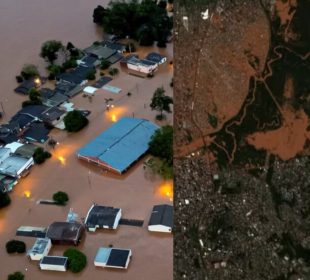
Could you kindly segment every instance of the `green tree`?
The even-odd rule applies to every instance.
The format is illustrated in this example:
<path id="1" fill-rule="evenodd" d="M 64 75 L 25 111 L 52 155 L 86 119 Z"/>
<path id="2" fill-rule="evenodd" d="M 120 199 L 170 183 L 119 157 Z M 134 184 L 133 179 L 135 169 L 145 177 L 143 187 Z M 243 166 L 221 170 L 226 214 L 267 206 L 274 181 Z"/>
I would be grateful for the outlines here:
<path id="1" fill-rule="evenodd" d="M 81 112 L 80 112 L 76 110 L 70 112 L 65 116 L 64 121 L 65 127 L 67 131 L 72 132 L 76 132 L 80 130 L 85 127 L 88 123 L 88 119 L 81 114 Z"/>
<path id="2" fill-rule="evenodd" d="M 89 80 L 95 80 L 96 78 L 96 70 L 91 69 L 91 70 L 88 71 L 86 75 L 86 79 Z"/>
<path id="3" fill-rule="evenodd" d="M 24 275 L 20 272 L 16 272 L 12 274 L 9 274 L 7 279 L 10 280 L 24 280 Z"/>
<path id="4" fill-rule="evenodd" d="M 110 68 L 109 70 L 109 74 L 112 76 L 114 76 L 118 74 L 119 72 L 120 71 L 116 68 Z"/>
<path id="5" fill-rule="evenodd" d="M 8 194 L 6 193 L 4 193 L 0 192 L 0 208 L 3 208 L 7 206 L 11 203 L 11 200 Z"/>
<path id="6" fill-rule="evenodd" d="M 164 118 L 163 111 L 169 113 L 171 112 L 170 105 L 171 104 L 173 104 L 173 100 L 172 97 L 168 96 L 165 95 L 165 91 L 162 86 L 161 88 L 157 88 L 153 95 L 150 106 L 152 110 L 155 110 L 161 113 L 155 117 L 159 120 L 161 120 Z"/>
<path id="7" fill-rule="evenodd" d="M 46 159 L 51 157 L 51 154 L 49 152 L 45 151 L 44 150 L 43 148 L 39 147 L 35 150 L 33 157 L 34 161 L 36 164 L 40 164 L 44 163 Z"/>
<path id="8" fill-rule="evenodd" d="M 21 76 L 25 79 L 27 80 L 32 78 L 40 76 L 39 73 L 39 72 L 36 66 L 32 64 L 25 64 L 22 69 L 21 72 Z"/>
<path id="9" fill-rule="evenodd" d="M 33 88 L 31 90 L 30 88 L 28 95 L 29 93 L 29 100 L 35 103 L 41 103 L 41 95 L 40 93 L 37 89 Z"/>
<path id="10" fill-rule="evenodd" d="M 100 65 L 100 69 L 103 70 L 108 69 L 109 68 L 111 64 L 108 60 L 104 59 L 102 59 Z"/>
<path id="11" fill-rule="evenodd" d="M 137 34 L 137 39 L 140 45 L 143 46 L 152 46 L 154 43 L 155 38 L 153 28 L 147 25 L 143 25 L 138 31 Z"/>
<path id="12" fill-rule="evenodd" d="M 77 59 L 70 58 L 69 60 L 65 61 L 62 65 L 63 69 L 66 70 L 72 68 L 76 68 L 78 66 L 76 60 Z"/>
<path id="13" fill-rule="evenodd" d="M 26 246 L 24 242 L 23 241 L 15 240 L 11 240 L 6 243 L 6 249 L 7 253 L 11 254 L 12 253 L 24 253 L 26 250 Z"/>
<path id="14" fill-rule="evenodd" d="M 107 10 L 103 7 L 100 5 L 99 5 L 94 9 L 93 16 L 93 22 L 97 24 L 101 25 L 103 24 L 103 20 L 107 12 Z"/>
<path id="15" fill-rule="evenodd" d="M 63 255 L 66 257 L 68 257 L 68 266 L 71 271 L 75 273 L 77 273 L 81 271 L 86 267 L 87 263 L 87 258 L 83 253 L 78 250 L 74 248 L 70 248 L 66 250 Z"/>
<path id="16" fill-rule="evenodd" d="M 48 61 L 52 64 L 54 63 L 54 62 L 58 57 L 58 52 L 62 50 L 64 50 L 64 46 L 62 45 L 61 41 L 51 40 L 49 41 L 47 41 L 42 45 L 41 50 L 40 56 Z"/>
<path id="17" fill-rule="evenodd" d="M 157 130 L 153 136 L 152 137 L 149 143 L 149 150 L 150 154 L 163 160 L 169 165 L 172 165 L 173 159 L 173 127 L 169 125 L 166 125 Z"/>
<path id="18" fill-rule="evenodd" d="M 69 198 L 67 193 L 60 191 L 59 191 L 53 194 L 53 200 L 59 204 L 64 205 L 68 202 Z"/>

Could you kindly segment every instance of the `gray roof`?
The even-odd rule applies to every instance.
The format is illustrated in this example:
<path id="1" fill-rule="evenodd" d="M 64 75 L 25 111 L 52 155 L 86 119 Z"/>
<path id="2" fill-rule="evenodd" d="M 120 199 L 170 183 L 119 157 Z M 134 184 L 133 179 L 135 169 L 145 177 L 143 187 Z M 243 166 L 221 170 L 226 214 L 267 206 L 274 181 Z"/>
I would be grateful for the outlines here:
<path id="1" fill-rule="evenodd" d="M 99 58 L 100 59 L 107 59 L 114 54 L 115 54 L 116 51 L 108 47 L 100 45 L 92 45 L 84 50 L 86 53 L 91 54 Z"/>
<path id="2" fill-rule="evenodd" d="M 104 206 L 94 205 L 88 214 L 87 221 L 86 219 L 85 223 L 87 227 L 94 227 L 98 225 L 100 227 L 106 226 L 112 228 L 114 224 L 116 216 L 120 210 L 119 208 L 108 207 Z"/>
<path id="3" fill-rule="evenodd" d="M 56 90 L 52 90 L 45 88 L 40 91 L 42 99 L 43 104 L 50 107 L 57 106 L 58 106 L 62 103 L 68 100 L 68 97 L 61 93 L 54 91 Z"/>
<path id="4" fill-rule="evenodd" d="M 49 238 L 53 241 L 78 241 L 84 232 L 84 228 L 83 225 L 77 222 L 54 222 L 49 226 L 45 236 Z"/>
<path id="5" fill-rule="evenodd" d="M 116 50 L 114 51 L 122 52 L 126 50 L 126 45 L 119 43 L 113 42 L 108 40 L 104 40 L 106 41 L 101 42 L 101 45 L 108 47 L 111 49 Z"/>
<path id="6" fill-rule="evenodd" d="M 173 225 L 173 206 L 165 204 L 161 205 L 155 205 L 153 208 L 149 223 L 149 225 L 162 225 L 173 228 L 172 227 Z"/>
<path id="7" fill-rule="evenodd" d="M 67 257 L 57 256 L 45 256 L 41 259 L 40 264 L 55 265 L 57 265 L 66 266 L 68 259 Z"/>
<path id="8" fill-rule="evenodd" d="M 152 61 L 158 63 L 163 59 L 167 57 L 165 56 L 164 56 L 158 53 L 152 52 L 148 54 L 145 58 L 147 60 Z"/>
<path id="9" fill-rule="evenodd" d="M 0 173 L 3 174 L 11 176 L 17 176 L 17 172 L 27 163 L 28 159 L 22 157 L 16 156 L 13 155 L 4 160 L 0 165 Z"/>
<path id="10" fill-rule="evenodd" d="M 42 115 L 43 121 L 51 122 L 58 119 L 65 114 L 66 114 L 66 112 L 62 110 L 57 107 L 53 107 L 45 111 Z"/>
<path id="11" fill-rule="evenodd" d="M 36 145 L 29 143 L 30 144 L 25 144 L 22 146 L 16 149 L 15 153 L 13 154 L 15 155 L 27 158 L 31 158 L 33 156 L 34 152 L 38 147 Z"/>

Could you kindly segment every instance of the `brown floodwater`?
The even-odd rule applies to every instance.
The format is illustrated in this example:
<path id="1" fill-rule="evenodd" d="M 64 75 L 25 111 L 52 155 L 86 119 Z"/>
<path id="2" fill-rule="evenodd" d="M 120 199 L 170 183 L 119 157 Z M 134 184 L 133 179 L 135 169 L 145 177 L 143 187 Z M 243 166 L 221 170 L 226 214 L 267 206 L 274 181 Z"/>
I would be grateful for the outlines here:
<path id="1" fill-rule="evenodd" d="M 140 161 L 123 176 L 114 176 L 78 160 L 75 155 L 76 151 L 111 125 L 122 116 L 133 116 L 154 120 L 156 112 L 150 110 L 149 105 L 152 94 L 158 86 L 164 86 L 168 95 L 172 95 L 172 90 L 169 86 L 172 76 L 172 71 L 167 64 L 162 66 L 151 80 L 130 76 L 123 70 L 110 84 L 122 89 L 121 94 L 112 94 L 103 90 L 96 93 L 91 102 L 80 94 L 71 100 L 77 106 L 91 111 L 89 126 L 77 134 L 70 134 L 57 130 L 52 130 L 52 135 L 61 144 L 52 152 L 53 157 L 41 166 L 34 166 L 29 176 L 21 180 L 11 194 L 12 202 L 8 208 L 0 210 L 0 280 L 5 279 L 10 272 L 21 271 L 26 275 L 25 279 L 37 280 L 68 279 L 136 279 L 165 280 L 172 279 L 173 259 L 173 240 L 171 235 L 152 234 L 147 231 L 147 225 L 153 204 L 172 203 L 167 191 L 162 192 L 162 180 L 150 175 L 143 167 L 144 158 Z M 6 121 L 19 109 L 24 97 L 14 93 L 16 85 L 15 77 L 25 63 L 34 63 L 43 71 L 46 64 L 38 55 L 42 42 L 51 39 L 61 40 L 64 44 L 70 41 L 78 47 L 83 48 L 100 39 L 102 32 L 92 22 L 92 10 L 99 4 L 104 4 L 105 1 L 85 0 L 50 1 L 44 0 L 19 1 L 15 0 L 1 0 L 0 5 L 0 35 L 2 39 L 0 44 L 1 68 L 0 80 L 1 98 L 6 114 L 2 122 Z M 21 225 L 48 226 L 51 222 L 65 220 L 71 206 L 82 219 L 93 202 L 122 208 L 123 218 L 140 219 L 145 221 L 143 227 L 120 226 L 116 231 L 99 231 L 94 234 L 87 233 L 85 239 L 79 247 L 87 256 L 88 264 L 85 270 L 78 274 L 40 271 L 36 262 L 28 260 L 25 255 L 7 255 L 4 246 L 7 241 L 14 238 L 16 229 Z M 93 261 L 98 248 L 111 244 L 115 247 L 132 248 L 133 257 L 127 271 L 94 268 Z M 59 190 L 67 192 L 70 198 L 68 205 L 63 207 L 36 204 L 39 199 L 50 199 L 53 193 Z M 172 45 L 168 45 L 168 49 L 162 50 L 155 48 L 140 48 L 141 53 L 155 50 L 165 54 L 172 60 Z M 110 113 L 105 112 L 105 98 L 114 98 L 115 108 Z M 51 255 L 61 255 L 66 246 L 54 246 Z M 25 241 L 28 249 L 34 244 L 34 238 L 18 237 L 18 239 Z M 172 123 L 172 114 L 169 114 L 165 123 Z M 126 94 L 129 90 L 132 94 L 129 98 Z"/>

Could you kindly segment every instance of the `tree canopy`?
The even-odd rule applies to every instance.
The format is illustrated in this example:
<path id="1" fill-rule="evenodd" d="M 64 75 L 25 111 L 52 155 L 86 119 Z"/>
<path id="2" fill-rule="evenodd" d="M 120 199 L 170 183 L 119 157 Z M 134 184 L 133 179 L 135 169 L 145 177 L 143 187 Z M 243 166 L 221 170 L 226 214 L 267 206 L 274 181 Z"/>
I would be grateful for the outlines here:
<path id="1" fill-rule="evenodd" d="M 149 144 L 149 150 L 150 154 L 156 157 L 158 157 L 162 159 L 167 162 L 167 163 L 172 165 L 173 159 L 173 127 L 169 125 L 166 125 L 157 130 L 154 135 L 153 135 Z"/>
<path id="2" fill-rule="evenodd" d="M 83 117 L 82 113 L 76 110 L 70 112 L 65 116 L 64 121 L 65 127 L 67 131 L 72 132 L 76 132 L 80 130 L 85 127 L 88 123 L 88 119 L 84 116 Z"/>
<path id="3" fill-rule="evenodd" d="M 34 152 L 33 158 L 35 163 L 37 164 L 41 164 L 45 162 L 45 160 L 51 157 L 51 155 L 48 151 L 44 151 L 44 149 L 40 147 L 38 147 Z"/>
<path id="4" fill-rule="evenodd" d="M 151 109 L 160 112 L 160 115 L 156 116 L 158 117 L 156 118 L 160 120 L 163 119 L 163 111 L 169 113 L 171 112 L 170 105 L 173 104 L 173 100 L 172 97 L 168 96 L 165 95 L 165 91 L 163 87 L 159 87 L 161 88 L 157 88 L 153 95 L 150 105 Z"/>
<path id="5" fill-rule="evenodd" d="M 14 272 L 16 273 L 9 274 L 7 279 L 10 280 L 24 280 L 24 275 L 20 272 Z"/>
<path id="6" fill-rule="evenodd" d="M 25 64 L 22 69 L 21 72 L 21 76 L 25 79 L 27 80 L 32 78 L 37 77 L 39 76 L 39 72 L 37 67 L 35 65 L 31 64 Z"/>
<path id="7" fill-rule="evenodd" d="M 66 257 L 68 257 L 68 260 L 69 268 L 72 272 L 77 273 L 83 270 L 85 267 L 87 263 L 87 259 L 85 255 L 81 252 L 78 250 L 74 248 L 70 248 L 66 250 L 63 255 Z"/>
<path id="8" fill-rule="evenodd" d="M 167 36 L 169 35 L 173 25 L 172 19 L 167 16 L 166 10 L 162 8 L 162 3 L 159 7 L 153 0 L 144 0 L 140 3 L 136 0 L 132 0 L 127 2 L 111 1 L 107 9 L 106 9 L 101 6 L 97 6 L 94 10 L 93 17 L 94 22 L 103 26 L 105 32 L 119 36 L 123 38 L 127 36 L 136 40 L 142 45 L 152 45 L 154 40 L 158 40 L 160 46 L 165 45 Z"/>
<path id="9" fill-rule="evenodd" d="M 59 191 L 53 194 L 53 200 L 59 204 L 63 205 L 67 204 L 65 203 L 68 202 L 69 198 L 67 193 L 60 191 Z"/>
<path id="10" fill-rule="evenodd" d="M 26 246 L 24 242 L 23 241 L 15 240 L 11 240 L 6 243 L 6 247 L 7 253 L 11 254 L 12 253 L 24 253 L 26 250 Z"/>
<path id="11" fill-rule="evenodd" d="M 2 208 L 8 206 L 11 202 L 11 200 L 8 194 L 6 193 L 4 193 L 0 192 L 0 208 Z"/>
<path id="12" fill-rule="evenodd" d="M 52 64 L 54 63 L 54 62 L 58 57 L 58 53 L 59 51 L 64 49 L 64 47 L 61 41 L 51 40 L 49 41 L 47 41 L 42 45 L 41 50 L 40 56 L 48 61 Z"/>

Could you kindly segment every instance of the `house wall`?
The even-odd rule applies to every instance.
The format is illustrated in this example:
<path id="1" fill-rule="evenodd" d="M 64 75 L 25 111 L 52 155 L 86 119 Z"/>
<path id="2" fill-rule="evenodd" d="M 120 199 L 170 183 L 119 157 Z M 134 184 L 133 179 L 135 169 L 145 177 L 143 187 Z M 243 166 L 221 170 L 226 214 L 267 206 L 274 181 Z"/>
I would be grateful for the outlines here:
<path id="1" fill-rule="evenodd" d="M 121 208 L 117 215 L 114 222 L 113 229 L 116 229 L 117 228 L 122 215 L 121 210 Z"/>
<path id="2" fill-rule="evenodd" d="M 30 158 L 29 158 L 27 162 L 17 171 L 17 176 L 20 177 L 21 173 L 27 169 L 31 166 L 34 165 L 34 161 L 32 157 Z"/>
<path id="3" fill-rule="evenodd" d="M 41 264 L 39 265 L 41 270 L 45 270 L 58 271 L 66 271 L 66 265 L 57 265 L 43 264 L 39 263 Z"/>
<path id="4" fill-rule="evenodd" d="M 148 226 L 148 230 L 151 231 L 156 232 L 160 232 L 171 233 L 172 231 L 172 229 L 173 228 L 169 227 L 162 225 L 150 225 L 152 226 Z"/>
<path id="5" fill-rule="evenodd" d="M 143 65 L 137 65 L 129 63 L 127 63 L 127 67 L 130 69 L 141 72 L 146 73 L 151 73 L 151 72 L 156 70 L 157 69 L 157 65 L 149 65 L 151 66 Z"/>

